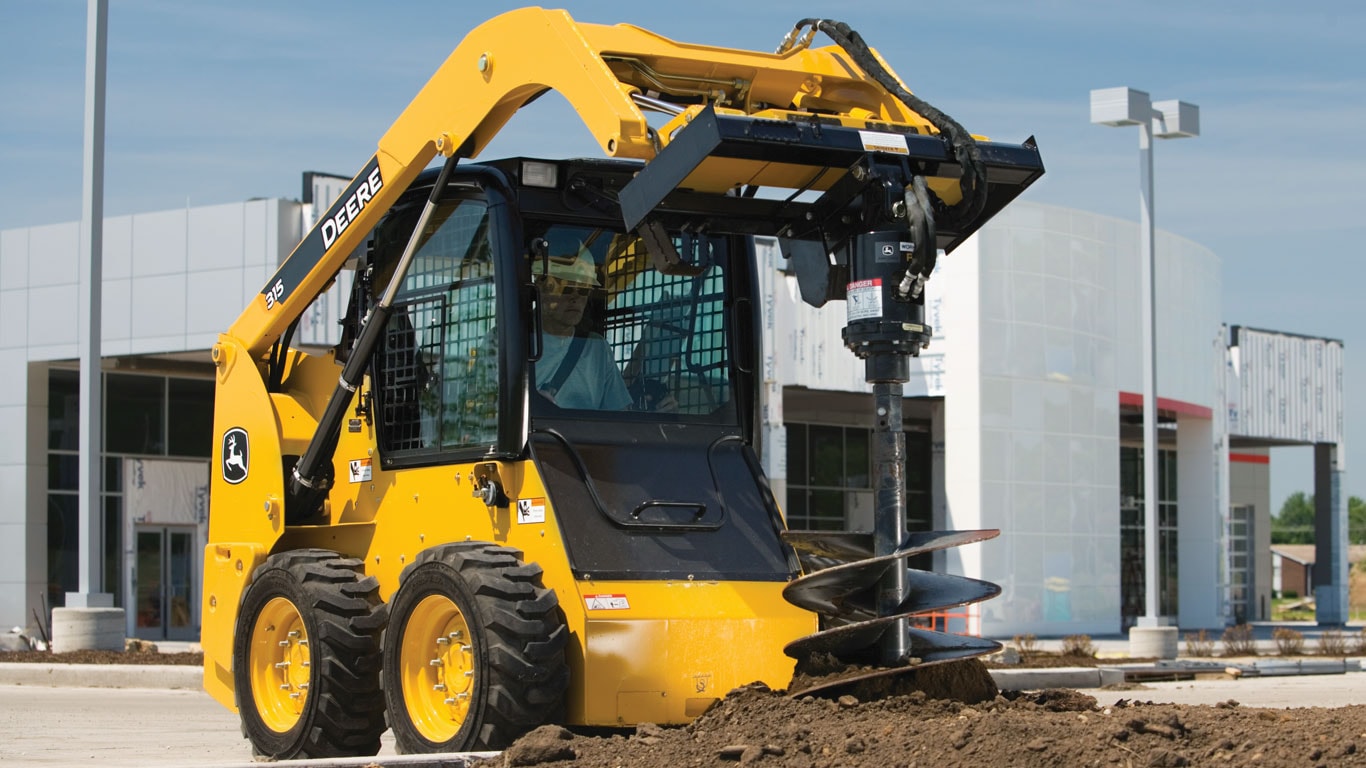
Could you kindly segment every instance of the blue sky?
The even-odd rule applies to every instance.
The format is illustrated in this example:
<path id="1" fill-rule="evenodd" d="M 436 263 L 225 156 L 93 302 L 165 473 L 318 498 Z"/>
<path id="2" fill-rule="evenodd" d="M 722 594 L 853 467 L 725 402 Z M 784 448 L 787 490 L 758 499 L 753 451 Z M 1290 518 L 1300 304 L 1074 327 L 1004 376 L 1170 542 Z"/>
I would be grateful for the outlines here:
<path id="1" fill-rule="evenodd" d="M 1180 99 L 1200 105 L 1202 137 L 1156 144 L 1156 224 L 1211 248 L 1223 262 L 1223 317 L 1234 324 L 1340 339 L 1347 345 L 1347 407 L 1366 401 L 1354 395 L 1366 374 L 1359 291 L 1366 236 L 1366 143 L 1359 134 L 1366 123 L 1366 4 L 1355 2 L 1140 2 L 980 0 L 971 4 L 882 1 L 798 4 L 788 0 L 694 1 L 683 3 L 563 3 L 578 21 L 636 24 L 677 40 L 771 51 L 799 18 L 825 14 L 848 23 L 877 48 L 914 91 L 976 132 L 1009 142 L 1037 136 L 1049 172 L 1027 195 L 1035 200 L 1137 219 L 1137 132 L 1089 125 L 1089 90 L 1124 85 L 1149 91 L 1154 99 Z M 305 169 L 353 175 L 370 156 L 378 138 L 459 40 L 474 24 L 521 3 L 110 0 L 105 214 L 115 215 L 277 196 L 297 198 Z M 0 0 L 0 229 L 79 219 L 86 3 L 82 0 Z M 516 118 L 488 151 L 487 156 L 597 154 L 596 146 L 561 101 L 547 97 Z M 1273 452 L 1273 505 L 1295 490 L 1312 490 L 1312 463 L 1308 448 Z M 1348 445 L 1366 448 L 1366 406 L 1348 410 Z M 1349 454 L 1347 490 L 1366 497 L 1366 462 L 1353 472 Z"/>

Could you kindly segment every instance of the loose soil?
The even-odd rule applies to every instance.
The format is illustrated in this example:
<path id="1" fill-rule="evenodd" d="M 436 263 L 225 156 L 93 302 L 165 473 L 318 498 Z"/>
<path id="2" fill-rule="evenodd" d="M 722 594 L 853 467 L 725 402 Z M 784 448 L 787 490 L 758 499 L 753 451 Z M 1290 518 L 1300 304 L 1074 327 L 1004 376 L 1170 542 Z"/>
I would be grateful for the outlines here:
<path id="1" fill-rule="evenodd" d="M 844 693 L 835 698 L 790 697 L 759 684 L 739 688 L 688 726 L 667 728 L 648 724 L 612 736 L 576 734 L 559 726 L 543 726 L 517 741 L 500 756 L 477 764 L 477 768 L 540 766 L 547 768 L 680 768 L 699 766 L 753 765 L 765 768 L 828 768 L 846 766 L 965 768 L 969 766 L 1169 766 L 1252 765 L 1267 766 L 1366 766 L 1366 706 L 1275 710 L 1243 708 L 1233 700 L 1212 707 L 1145 703 L 1140 692 L 1109 707 L 1099 707 L 1094 697 L 1068 689 L 980 696 L 985 667 L 975 661 L 955 663 L 956 670 L 940 669 L 926 688 L 968 682 L 969 702 L 935 698 L 940 692 L 923 690 Z M 914 684 L 909 676 L 897 676 L 898 685 Z"/>
<path id="2" fill-rule="evenodd" d="M 1274 710 L 1242 707 L 1233 699 L 1213 707 L 1145 703 L 1140 684 L 1114 688 L 1133 694 L 1113 706 L 1099 707 L 1095 698 L 1082 692 L 1061 689 L 998 694 L 983 662 L 971 660 L 829 688 L 824 694 L 792 697 L 758 683 L 738 689 L 686 727 L 644 725 L 619 731 L 573 732 L 557 726 L 544 726 L 523 737 L 496 758 L 478 763 L 477 768 L 540 766 L 547 768 L 681 768 L 740 765 L 768 768 L 830 768 L 850 766 L 964 768 L 968 766 L 1164 766 L 1255 765 L 1270 768 L 1318 766 L 1366 766 L 1366 706 Z M 202 653 L 80 651 L 71 653 L 25 652 L 0 653 L 2 662 L 160 664 L 202 664 Z M 1031 653 L 1021 666 L 1083 665 L 1086 658 Z M 820 673 L 856 677 L 860 670 L 834 670 L 812 667 L 794 677 L 794 686 L 821 683 Z"/>

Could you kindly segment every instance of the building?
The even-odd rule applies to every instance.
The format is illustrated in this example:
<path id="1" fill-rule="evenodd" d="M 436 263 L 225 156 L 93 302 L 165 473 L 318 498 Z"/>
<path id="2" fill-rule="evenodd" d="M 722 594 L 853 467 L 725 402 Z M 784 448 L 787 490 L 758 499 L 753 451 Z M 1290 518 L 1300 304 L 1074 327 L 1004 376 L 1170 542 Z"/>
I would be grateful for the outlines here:
<path id="1" fill-rule="evenodd" d="M 1272 589 L 1277 597 L 1292 598 L 1304 598 L 1313 596 L 1315 592 L 1314 568 L 1316 561 L 1316 547 L 1311 544 L 1283 544 L 1270 547 L 1273 578 Z M 1366 559 L 1366 545 L 1349 545 L 1348 550 L 1348 565 L 1353 568 Z"/>
<path id="2" fill-rule="evenodd" d="M 1019 201 L 940 263 L 927 291 L 933 345 L 914 365 L 905 405 L 910 524 L 918 528 L 1000 528 L 999 539 L 936 555 L 935 568 L 1000 583 L 1003 595 L 976 608 L 964 628 L 992 636 L 1120 633 L 1143 606 L 1142 464 L 1137 225 L 1076 210 Z M 309 173 L 303 202 L 272 199 L 113 218 L 105 221 L 103 307 L 104 396 L 103 587 L 127 613 L 128 635 L 155 639 L 196 637 L 212 423 L 211 346 L 312 224 L 312 199 L 331 200 L 347 181 Z M 1197 630 L 1268 615 L 1270 588 L 1268 451 L 1272 445 L 1317 444 L 1330 459 L 1343 443 L 1341 343 L 1222 325 L 1219 260 L 1207 249 L 1169 233 L 1158 233 L 1158 323 L 1161 613 L 1173 624 Z M 0 386 L 0 430 L 17 437 L 0 454 L 0 492 L 9 503 L 0 513 L 0 623 L 25 625 L 75 590 L 78 223 L 0 231 L 0 363 L 9 374 Z M 844 314 L 802 304 L 776 243 L 766 243 L 761 274 L 768 287 L 763 460 L 792 527 L 868 529 L 872 500 L 869 470 L 870 391 L 839 336 Z M 307 344 L 333 340 L 343 286 L 305 313 L 299 338 Z M 1325 465 L 1320 479 L 1337 487 L 1343 467 Z"/>

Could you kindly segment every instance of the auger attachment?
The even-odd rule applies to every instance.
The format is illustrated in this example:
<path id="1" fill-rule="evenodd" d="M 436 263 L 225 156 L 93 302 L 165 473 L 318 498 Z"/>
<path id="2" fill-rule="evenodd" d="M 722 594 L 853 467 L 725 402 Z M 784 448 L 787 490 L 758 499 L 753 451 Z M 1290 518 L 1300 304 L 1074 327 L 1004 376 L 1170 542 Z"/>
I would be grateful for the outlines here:
<path id="1" fill-rule="evenodd" d="M 906 568 L 905 559 L 930 552 L 991 539 L 999 535 L 997 530 L 916 532 L 906 535 L 891 554 L 875 555 L 875 535 L 788 531 L 783 538 L 797 550 L 809 572 L 786 586 L 783 595 L 789 602 L 822 615 L 827 629 L 789 643 L 783 651 L 797 660 L 824 653 L 851 664 L 877 665 L 895 671 L 990 653 L 1001 648 L 995 641 L 910 627 L 911 616 L 977 602 L 997 596 L 1001 589 L 993 583 L 965 577 Z M 886 585 L 895 581 L 904 586 L 895 604 L 889 604 Z"/>

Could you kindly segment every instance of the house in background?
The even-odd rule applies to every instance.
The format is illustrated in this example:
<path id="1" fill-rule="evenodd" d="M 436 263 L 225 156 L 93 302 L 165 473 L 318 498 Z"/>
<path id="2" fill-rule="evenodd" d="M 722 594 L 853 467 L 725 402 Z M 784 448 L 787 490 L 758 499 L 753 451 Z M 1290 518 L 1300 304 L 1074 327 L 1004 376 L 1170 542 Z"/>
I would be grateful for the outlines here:
<path id="1" fill-rule="evenodd" d="M 1316 560 L 1316 546 L 1312 544 L 1298 544 L 1294 545 L 1274 545 L 1270 547 L 1272 561 L 1273 589 L 1278 597 L 1295 597 L 1305 598 L 1313 596 L 1315 583 L 1313 573 Z M 1366 545 L 1351 545 L 1348 549 L 1348 569 L 1354 568 L 1366 558 Z"/>

